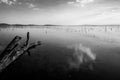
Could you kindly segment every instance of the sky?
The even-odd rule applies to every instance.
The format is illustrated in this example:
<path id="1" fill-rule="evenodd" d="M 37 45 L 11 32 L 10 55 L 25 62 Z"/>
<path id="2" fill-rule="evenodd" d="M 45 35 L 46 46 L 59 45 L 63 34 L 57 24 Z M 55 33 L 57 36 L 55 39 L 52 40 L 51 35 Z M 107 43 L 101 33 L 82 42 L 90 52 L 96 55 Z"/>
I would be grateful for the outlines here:
<path id="1" fill-rule="evenodd" d="M 0 0 L 0 23 L 18 24 L 41 24 L 39 25 L 47 24 L 64 25 L 82 25 L 87 24 L 98 25 L 115 24 L 120 24 L 120 0 Z"/>

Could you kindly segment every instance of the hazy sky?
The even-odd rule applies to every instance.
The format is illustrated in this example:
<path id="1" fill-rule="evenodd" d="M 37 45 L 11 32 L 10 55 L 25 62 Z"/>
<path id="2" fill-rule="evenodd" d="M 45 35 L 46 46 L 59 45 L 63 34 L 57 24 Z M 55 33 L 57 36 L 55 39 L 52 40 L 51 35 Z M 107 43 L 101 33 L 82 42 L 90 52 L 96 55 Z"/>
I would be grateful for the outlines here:
<path id="1" fill-rule="evenodd" d="M 90 24 L 120 24 L 120 0 L 0 0 L 0 20 L 1 24 L 3 22 L 17 24 L 15 23 L 30 24 L 52 24 L 69 25 L 73 25 Z"/>

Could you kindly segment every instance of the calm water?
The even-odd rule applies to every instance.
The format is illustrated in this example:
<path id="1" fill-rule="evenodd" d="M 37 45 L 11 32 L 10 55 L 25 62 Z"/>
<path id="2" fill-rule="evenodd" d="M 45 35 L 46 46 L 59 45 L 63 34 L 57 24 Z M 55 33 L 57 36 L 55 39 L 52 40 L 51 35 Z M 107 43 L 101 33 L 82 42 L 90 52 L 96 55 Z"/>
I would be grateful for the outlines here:
<path id="1" fill-rule="evenodd" d="M 26 27 L 18 28 L 14 27 L 6 28 L 0 28 L 0 50 L 2 51 L 9 42 L 17 35 L 21 36 L 23 38 L 22 39 L 21 43 L 26 40 L 26 33 L 30 31 L 30 42 L 41 41 L 42 43 L 43 44 L 35 49 L 31 50 L 31 57 L 26 54 L 24 55 L 13 63 L 1 74 L 1 78 L 4 79 L 8 79 L 10 78 L 15 79 L 22 78 L 20 79 L 29 78 L 33 78 L 40 79 L 44 78 L 45 79 L 47 78 L 63 80 L 63 79 L 67 80 L 82 79 L 90 79 L 88 78 L 97 79 L 108 79 L 106 78 L 114 79 L 118 79 L 120 75 L 120 27 L 118 26 L 93 26 L 95 27 L 89 26 L 39 26 L 34 26 L 30 27 Z"/>

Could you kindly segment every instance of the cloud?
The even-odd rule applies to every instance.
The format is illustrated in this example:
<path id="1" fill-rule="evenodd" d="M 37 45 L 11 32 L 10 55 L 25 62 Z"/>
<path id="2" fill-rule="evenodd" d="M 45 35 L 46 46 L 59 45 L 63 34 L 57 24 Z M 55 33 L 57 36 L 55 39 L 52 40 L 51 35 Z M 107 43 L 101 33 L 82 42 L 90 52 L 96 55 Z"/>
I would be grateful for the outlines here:
<path id="1" fill-rule="evenodd" d="M 97 14 L 97 17 L 110 17 L 114 16 L 119 15 L 120 11 L 120 8 L 118 7 L 104 7 L 105 10 L 104 10 L 98 13 L 100 14 Z"/>
<path id="2" fill-rule="evenodd" d="M 27 3 L 29 7 L 30 8 L 34 8 L 35 6 L 35 5 L 31 3 Z"/>
<path id="3" fill-rule="evenodd" d="M 30 8 L 34 10 L 39 10 L 39 8 L 35 5 L 33 3 L 27 2 L 24 3 L 17 0 L 0 0 L 0 4 L 5 3 L 3 4 L 11 5 L 15 5 L 13 4 L 20 5 L 24 4 L 28 6 L 28 8 Z"/>
<path id="4" fill-rule="evenodd" d="M 74 0 L 76 1 L 72 1 L 68 2 L 68 4 L 77 6 L 86 7 L 84 6 L 90 3 L 94 2 L 94 0 Z"/>
<path id="5" fill-rule="evenodd" d="M 90 48 L 86 47 L 81 44 L 77 45 L 76 45 L 69 47 L 67 47 L 74 50 L 73 57 L 69 60 L 69 64 L 70 68 L 73 68 L 78 69 L 84 64 L 86 64 L 86 65 L 90 67 L 88 68 L 93 69 L 89 66 L 92 66 L 91 64 L 88 65 L 87 65 L 87 62 L 88 63 L 94 62 L 96 59 L 96 55 L 92 52 Z"/>
<path id="6" fill-rule="evenodd" d="M 28 7 L 34 10 L 39 10 L 39 8 L 35 5 L 31 3 L 25 3 L 29 6 Z"/>
<path id="7" fill-rule="evenodd" d="M 0 3 L 3 3 L 8 5 L 12 5 L 16 3 L 18 1 L 16 0 L 0 0 Z"/>

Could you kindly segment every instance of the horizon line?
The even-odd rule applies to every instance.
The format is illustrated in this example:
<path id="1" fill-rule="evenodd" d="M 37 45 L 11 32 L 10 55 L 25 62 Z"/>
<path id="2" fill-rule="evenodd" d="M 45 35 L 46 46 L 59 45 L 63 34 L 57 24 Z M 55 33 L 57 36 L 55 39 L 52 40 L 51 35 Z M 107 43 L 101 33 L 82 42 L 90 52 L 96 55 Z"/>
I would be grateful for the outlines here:
<path id="1" fill-rule="evenodd" d="M 51 26 L 56 26 L 54 25 L 59 26 L 98 26 L 96 25 L 100 26 L 98 25 L 102 26 L 106 26 L 111 25 L 109 26 L 116 25 L 120 25 L 120 24 L 72 24 L 66 25 L 54 24 L 27 24 L 15 23 L 10 24 L 12 23 L 0 23 L 0 25 L 36 25 L 40 26 L 38 25 Z"/>

